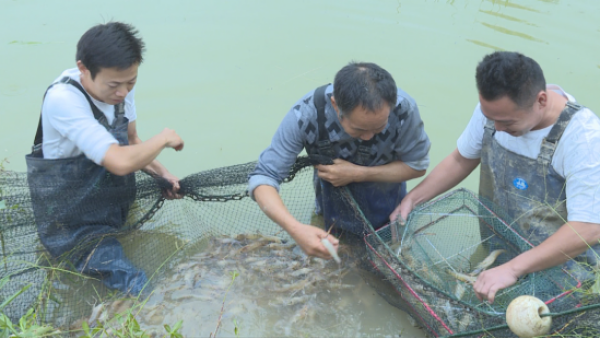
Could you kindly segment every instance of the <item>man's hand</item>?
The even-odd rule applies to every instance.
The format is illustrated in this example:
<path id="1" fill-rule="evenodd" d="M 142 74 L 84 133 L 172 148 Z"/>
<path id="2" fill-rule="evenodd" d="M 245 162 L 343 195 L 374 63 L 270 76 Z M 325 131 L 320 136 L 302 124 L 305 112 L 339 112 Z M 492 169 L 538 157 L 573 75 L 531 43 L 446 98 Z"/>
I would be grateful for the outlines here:
<path id="1" fill-rule="evenodd" d="M 334 237 L 323 230 L 317 227 L 309 225 L 303 225 L 303 227 L 296 228 L 293 233 L 289 233 L 294 239 L 295 241 L 307 255 L 319 257 L 325 259 L 332 259 L 332 258 L 329 252 L 322 243 L 321 239 L 327 238 L 337 251 L 339 244 L 339 240 Z"/>
<path id="2" fill-rule="evenodd" d="M 415 203 L 409 193 L 402 200 L 400 204 L 394 210 L 389 217 L 391 222 L 399 221 L 400 225 L 405 225 L 408 216 L 415 206 Z"/>
<path id="3" fill-rule="evenodd" d="M 360 179 L 363 171 L 362 166 L 356 165 L 341 159 L 333 159 L 334 165 L 316 165 L 317 173 L 318 177 L 329 182 L 336 187 L 345 186 L 349 184 L 349 183 L 361 181 Z"/>
<path id="4" fill-rule="evenodd" d="M 163 194 L 166 199 L 170 200 L 183 198 L 184 197 L 176 192 L 178 192 L 180 188 L 179 179 L 175 176 L 168 172 L 166 174 L 162 176 L 165 179 L 170 183 L 171 183 L 172 187 L 171 189 L 163 190 Z"/>
<path id="5" fill-rule="evenodd" d="M 180 136 L 173 130 L 168 128 L 165 128 L 160 134 L 165 140 L 165 147 L 173 148 L 177 151 L 179 151 L 183 149 L 184 145 L 184 143 Z"/>
<path id="6" fill-rule="evenodd" d="M 476 296 L 481 301 L 487 300 L 489 303 L 493 303 L 497 292 L 501 289 L 511 286 L 516 283 L 518 276 L 509 264 L 510 262 L 499 266 L 482 272 L 478 277 L 477 281 L 473 285 Z"/>

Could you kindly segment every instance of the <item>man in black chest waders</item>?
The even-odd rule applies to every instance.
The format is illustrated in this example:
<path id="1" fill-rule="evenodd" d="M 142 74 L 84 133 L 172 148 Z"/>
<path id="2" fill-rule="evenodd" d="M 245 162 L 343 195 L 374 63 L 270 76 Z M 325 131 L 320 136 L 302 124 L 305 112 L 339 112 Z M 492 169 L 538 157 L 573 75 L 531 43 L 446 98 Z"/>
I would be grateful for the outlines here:
<path id="1" fill-rule="evenodd" d="M 136 192 L 134 172 L 142 170 L 165 179 L 172 184 L 172 189 L 166 193 L 169 198 L 176 198 L 179 187 L 178 179 L 155 159 L 164 148 L 183 149 L 183 141 L 173 130 L 165 129 L 159 134 L 142 143 L 137 134 L 134 89 L 145 46 L 132 26 L 117 22 L 94 26 L 82 36 L 77 45 L 76 68 L 65 70 L 46 91 L 32 153 L 26 157 L 29 183 L 39 236 L 42 243 L 52 256 L 69 261 L 77 271 L 100 279 L 109 287 L 135 295 L 139 293 L 147 281 L 145 273 L 133 265 L 127 258 L 120 243 L 113 236 L 124 224 L 131 204 L 135 198 Z"/>
<path id="2" fill-rule="evenodd" d="M 249 175 L 249 192 L 266 215 L 286 230 L 306 254 L 327 259 L 332 257 L 320 239 L 327 238 L 337 250 L 338 240 L 321 228 L 299 222 L 292 216 L 284 205 L 278 193 L 279 185 L 288 175 L 291 167 L 303 149 L 321 164 L 315 164 L 316 213 L 323 216 L 325 227 L 333 225 L 347 233 L 362 236 L 365 224 L 356 215 L 356 210 L 341 196 L 343 187 L 348 189 L 373 227 L 378 228 L 385 224 L 389 215 L 406 194 L 406 181 L 424 175 L 429 163 L 428 153 L 430 146 L 416 103 L 407 93 L 398 88 L 389 72 L 372 63 L 358 63 L 352 62 L 337 72 L 333 85 L 326 85 L 306 93 L 290 110 L 276 132 L 271 144 L 260 156 L 256 169 Z"/>
<path id="3" fill-rule="evenodd" d="M 406 197 L 390 216 L 390 220 L 405 220 L 414 206 L 430 199 L 457 185 L 480 164 L 480 194 L 506 211 L 520 234 L 535 246 L 510 261 L 481 273 L 473 287 L 478 299 L 493 302 L 497 292 L 512 285 L 523 275 L 562 264 L 581 281 L 591 281 L 598 270 L 600 244 L 600 120 L 591 110 L 576 103 L 574 98 L 557 85 L 546 84 L 542 69 L 534 60 L 516 52 L 496 52 L 484 57 L 477 67 L 476 74 L 479 102 L 467 127 L 457 142 L 457 149 L 447 157 L 416 187 Z"/>

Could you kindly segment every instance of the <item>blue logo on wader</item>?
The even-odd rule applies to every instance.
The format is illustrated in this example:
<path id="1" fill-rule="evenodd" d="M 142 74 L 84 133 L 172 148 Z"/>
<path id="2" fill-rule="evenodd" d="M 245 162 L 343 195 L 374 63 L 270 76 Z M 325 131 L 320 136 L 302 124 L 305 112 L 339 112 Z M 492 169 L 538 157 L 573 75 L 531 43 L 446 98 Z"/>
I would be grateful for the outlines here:
<path id="1" fill-rule="evenodd" d="M 514 179 L 513 184 L 517 189 L 524 190 L 528 188 L 528 184 L 527 183 L 524 179 L 518 177 Z"/>

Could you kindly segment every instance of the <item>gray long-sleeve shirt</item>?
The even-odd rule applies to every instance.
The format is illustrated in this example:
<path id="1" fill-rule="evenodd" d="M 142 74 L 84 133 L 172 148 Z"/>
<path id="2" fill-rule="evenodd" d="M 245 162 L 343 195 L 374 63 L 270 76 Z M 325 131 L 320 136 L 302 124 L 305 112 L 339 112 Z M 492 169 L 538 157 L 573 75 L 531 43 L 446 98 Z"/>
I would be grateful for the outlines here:
<path id="1" fill-rule="evenodd" d="M 254 198 L 254 189 L 261 185 L 268 185 L 274 187 L 278 190 L 281 183 L 288 175 L 291 167 L 300 152 L 305 148 L 313 148 L 319 136 L 317 118 L 317 111 L 313 102 L 314 89 L 301 98 L 286 115 L 277 130 L 272 140 L 271 145 L 262 152 L 255 170 L 249 176 L 249 195 Z M 377 166 L 397 161 L 402 161 L 415 170 L 425 170 L 429 165 L 429 157 L 430 141 L 424 130 L 424 125 L 421 119 L 415 100 L 402 90 L 398 89 L 397 106 L 391 111 L 388 123 L 383 131 L 374 136 L 374 141 L 371 147 L 371 157 L 367 166 Z M 325 113 L 328 136 L 337 157 L 351 162 L 358 152 L 358 148 L 363 141 L 352 137 L 345 132 L 340 123 L 337 114 L 330 101 L 326 99 Z M 326 98 L 331 98 L 333 91 L 333 85 L 329 85 L 325 92 Z"/>

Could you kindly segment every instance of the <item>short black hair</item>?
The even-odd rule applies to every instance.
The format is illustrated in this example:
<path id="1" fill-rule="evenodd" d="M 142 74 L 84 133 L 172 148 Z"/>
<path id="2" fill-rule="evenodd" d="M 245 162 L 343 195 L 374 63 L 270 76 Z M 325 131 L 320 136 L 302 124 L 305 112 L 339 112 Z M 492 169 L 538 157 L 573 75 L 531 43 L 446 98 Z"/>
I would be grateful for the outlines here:
<path id="1" fill-rule="evenodd" d="M 546 82 L 540 65 L 532 59 L 517 52 L 513 52 L 497 51 L 484 57 L 482 61 L 478 64 L 476 71 L 476 79 L 478 91 L 483 98 L 488 101 L 492 101 L 507 96 L 520 107 L 527 108 L 532 106 L 538 93 L 546 90 Z"/>
<path id="2" fill-rule="evenodd" d="M 334 84 L 334 95 L 336 103 L 341 111 L 348 114 L 360 105 L 369 111 L 373 112 L 381 108 L 384 103 L 387 103 L 391 109 L 396 106 L 397 96 L 397 89 L 396 84 L 390 73 L 374 63 L 351 62 L 336 73 Z"/>
<path id="3" fill-rule="evenodd" d="M 138 31 L 131 25 L 119 22 L 108 22 L 110 23 L 96 25 L 83 34 L 77 45 L 76 61 L 80 60 L 90 72 L 93 80 L 101 68 L 116 68 L 121 70 L 129 68 L 135 63 L 140 64 L 143 60 L 142 54 L 145 50 L 145 45 L 141 38 L 137 37 Z"/>

